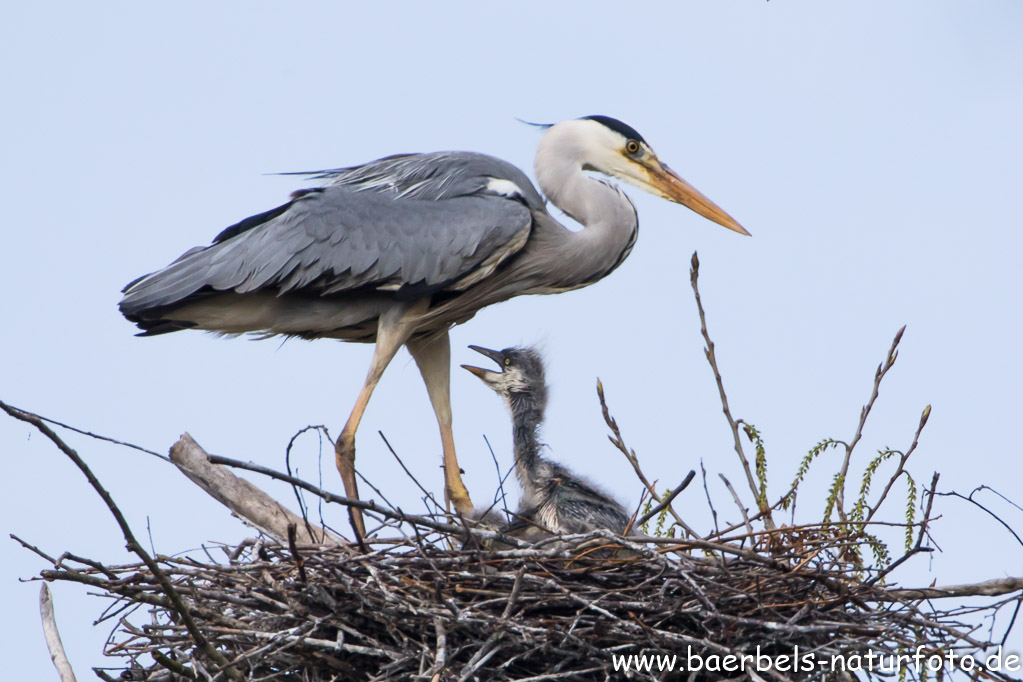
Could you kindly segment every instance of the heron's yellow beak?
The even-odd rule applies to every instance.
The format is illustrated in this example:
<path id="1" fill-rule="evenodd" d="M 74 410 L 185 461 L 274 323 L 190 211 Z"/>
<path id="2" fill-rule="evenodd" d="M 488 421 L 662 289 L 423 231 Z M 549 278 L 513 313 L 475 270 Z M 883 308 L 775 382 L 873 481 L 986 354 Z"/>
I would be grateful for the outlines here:
<path id="1" fill-rule="evenodd" d="M 749 236 L 749 232 L 727 213 L 672 170 L 654 157 L 640 162 L 647 175 L 649 190 L 668 200 L 684 205 L 698 214 L 733 231 Z"/>

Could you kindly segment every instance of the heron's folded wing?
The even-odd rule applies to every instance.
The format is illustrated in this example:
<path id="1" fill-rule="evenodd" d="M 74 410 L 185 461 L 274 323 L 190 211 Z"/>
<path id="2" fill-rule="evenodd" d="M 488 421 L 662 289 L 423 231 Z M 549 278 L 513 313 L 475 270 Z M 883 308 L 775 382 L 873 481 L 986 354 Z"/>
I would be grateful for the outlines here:
<path id="1" fill-rule="evenodd" d="M 525 174 L 514 165 L 492 156 L 471 152 L 449 151 L 415 154 L 398 154 L 357 166 L 299 174 L 327 181 L 331 185 L 337 185 L 360 191 L 376 192 L 402 198 L 438 201 L 454 197 L 476 195 L 486 192 L 491 182 L 495 180 L 503 182 L 505 187 L 514 190 L 529 207 L 538 210 L 543 208 L 545 202 Z"/>
<path id="2" fill-rule="evenodd" d="M 243 293 L 262 291 L 329 295 L 366 287 L 392 291 L 399 297 L 423 296 L 449 288 L 457 290 L 482 277 L 523 246 L 531 228 L 531 212 L 522 202 L 495 195 L 463 196 L 437 201 L 403 199 L 372 192 L 358 192 L 340 185 L 301 195 L 280 210 L 266 212 L 267 219 L 209 247 L 188 253 L 172 264 L 129 285 L 120 306 L 126 316 L 156 307 L 176 304 L 197 293 L 210 290 Z"/>

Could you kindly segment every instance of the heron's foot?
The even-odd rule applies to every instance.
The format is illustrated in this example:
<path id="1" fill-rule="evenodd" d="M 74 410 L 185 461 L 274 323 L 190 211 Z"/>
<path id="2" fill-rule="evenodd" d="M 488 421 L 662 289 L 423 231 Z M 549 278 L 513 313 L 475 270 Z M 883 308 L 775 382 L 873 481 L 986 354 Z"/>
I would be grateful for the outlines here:
<path id="1" fill-rule="evenodd" d="M 474 507 L 468 492 L 463 483 L 460 476 L 456 474 L 453 481 L 448 482 L 445 490 L 447 499 L 459 514 L 467 518 L 471 516 L 474 511 Z"/>

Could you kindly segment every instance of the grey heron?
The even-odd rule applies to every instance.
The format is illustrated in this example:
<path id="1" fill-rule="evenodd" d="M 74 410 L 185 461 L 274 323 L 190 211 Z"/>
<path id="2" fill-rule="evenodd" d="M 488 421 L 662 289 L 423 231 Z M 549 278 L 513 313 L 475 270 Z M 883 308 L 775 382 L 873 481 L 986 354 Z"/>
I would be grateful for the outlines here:
<path id="1" fill-rule="evenodd" d="M 623 506 L 606 493 L 557 462 L 542 457 L 540 453 L 539 430 L 544 418 L 547 390 L 543 363 L 538 353 L 530 348 L 509 348 L 497 351 L 475 346 L 469 347 L 495 361 L 499 367 L 498 372 L 468 365 L 461 366 L 478 377 L 505 400 L 512 416 L 515 471 L 522 490 L 518 527 L 528 527 L 533 523 L 555 533 L 582 533 L 601 528 L 624 534 L 630 517 Z M 515 527 L 506 527 L 503 531 L 514 533 Z"/>
<path id="2" fill-rule="evenodd" d="M 522 171 L 505 161 L 479 153 L 451 152 L 395 155 L 362 165 L 301 174 L 323 181 L 317 187 L 295 191 L 286 203 L 232 225 L 217 235 L 209 246 L 193 248 L 166 267 L 129 283 L 118 307 L 146 336 L 193 328 L 225 334 L 278 335 L 375 343 L 374 357 L 352 411 L 335 444 L 336 462 L 348 496 L 359 497 L 354 466 L 356 432 L 380 376 L 399 348 L 406 345 L 422 374 L 441 432 L 446 498 L 463 514 L 473 509 L 455 455 L 449 392 L 450 358 L 448 328 L 471 319 L 481 308 L 519 295 L 559 293 L 583 287 L 606 277 L 631 253 L 639 223 L 633 204 L 617 185 L 591 176 L 589 170 L 620 179 L 686 207 L 740 234 L 749 234 L 740 224 L 660 161 L 643 137 L 631 127 L 611 117 L 591 116 L 546 126 L 536 151 L 535 170 L 541 192 L 584 229 L 570 230 L 549 214 L 544 198 Z M 357 509 L 352 522 L 358 534 L 365 532 Z"/>

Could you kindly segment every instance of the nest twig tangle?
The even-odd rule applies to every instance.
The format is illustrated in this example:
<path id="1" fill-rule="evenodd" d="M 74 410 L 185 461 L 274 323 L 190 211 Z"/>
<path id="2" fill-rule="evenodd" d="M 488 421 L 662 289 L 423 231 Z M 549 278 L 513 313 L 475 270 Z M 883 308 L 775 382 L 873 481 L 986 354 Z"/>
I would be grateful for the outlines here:
<path id="1" fill-rule="evenodd" d="M 938 474 L 922 489 L 906 468 L 931 411 L 926 408 L 907 451 L 883 450 L 863 463 L 856 498 L 845 499 L 858 462 L 854 455 L 883 378 L 895 363 L 901 329 L 880 367 L 853 439 L 820 441 L 804 458 L 788 491 L 773 502 L 768 496 L 766 448 L 756 427 L 732 416 L 697 285 L 699 265 L 694 253 L 692 277 L 706 350 L 752 502 L 747 509 L 738 490 L 724 479 L 740 519 L 713 530 L 700 533 L 685 522 L 673 503 L 693 478 L 691 473 L 678 487 L 659 493 L 626 443 L 600 388 L 600 399 L 612 443 L 628 459 L 648 497 L 631 536 L 599 530 L 585 535 L 559 536 L 531 544 L 444 514 L 434 503 L 424 515 L 337 496 L 290 475 L 206 454 L 187 436 L 172 449 L 172 460 L 193 480 L 261 532 L 257 538 L 186 557 L 151 556 L 136 540 L 113 500 L 80 457 L 41 417 L 0 403 L 5 412 L 37 427 L 80 467 L 115 516 L 138 562 L 119 566 L 68 554 L 56 558 L 21 540 L 53 566 L 40 574 L 44 580 L 77 582 L 110 600 L 100 620 L 114 623 L 105 653 L 120 663 L 95 672 L 102 680 L 187 680 L 519 680 L 790 680 L 936 676 L 925 664 L 936 656 L 960 662 L 943 666 L 941 674 L 972 679 L 1014 679 L 1014 674 L 989 666 L 986 654 L 1005 641 L 1021 602 L 1023 578 L 1007 578 L 974 585 L 908 588 L 897 585 L 892 571 L 929 550 Z M 356 543 L 289 511 L 227 470 L 242 467 L 292 483 L 296 490 L 335 506 L 358 505 L 378 527 Z M 830 449 L 841 455 L 822 514 L 802 524 L 795 521 L 797 493 L 808 471 Z M 1010 621 L 1001 631 L 978 627 L 1004 609 Z M 903 489 L 907 503 L 892 518 L 885 503 Z M 874 481 L 890 460 L 896 468 L 882 485 Z M 899 550 L 887 538 L 897 531 Z M 984 597 L 950 605 L 951 599 Z"/>

